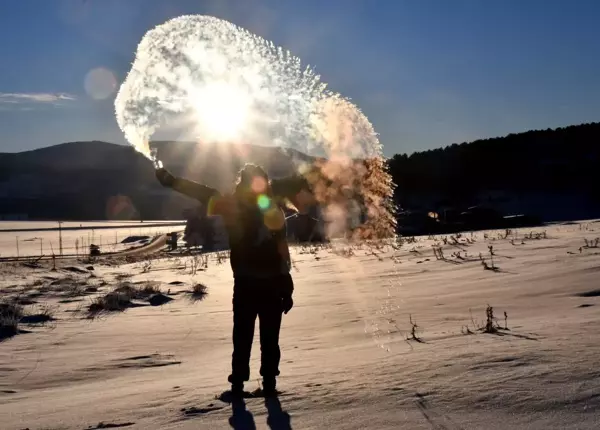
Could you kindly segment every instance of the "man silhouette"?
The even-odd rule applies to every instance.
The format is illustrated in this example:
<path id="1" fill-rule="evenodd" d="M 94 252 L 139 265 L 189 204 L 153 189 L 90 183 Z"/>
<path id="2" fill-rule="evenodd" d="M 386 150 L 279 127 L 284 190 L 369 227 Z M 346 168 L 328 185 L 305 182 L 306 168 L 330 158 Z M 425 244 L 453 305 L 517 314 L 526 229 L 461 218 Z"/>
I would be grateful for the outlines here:
<path id="1" fill-rule="evenodd" d="M 287 199 L 309 187 L 302 178 L 294 177 L 277 182 L 271 182 L 265 170 L 256 165 L 247 164 L 240 170 L 234 192 L 222 196 L 217 190 L 192 181 L 174 176 L 164 168 L 156 169 L 156 175 L 161 184 L 200 201 L 210 215 L 221 215 L 228 234 L 230 250 L 230 261 L 234 278 L 233 305 L 233 339 L 232 372 L 228 379 L 234 395 L 243 395 L 244 382 L 249 380 L 250 372 L 249 364 L 256 320 L 258 316 L 260 327 L 261 361 L 260 373 L 263 378 L 263 391 L 266 397 L 276 395 L 276 378 L 279 374 L 280 351 L 279 340 L 282 313 L 287 314 L 293 307 L 292 297 L 294 286 L 290 271 L 291 263 L 286 235 L 286 223 L 283 208 L 298 211 Z M 278 188 L 279 195 L 275 195 L 273 188 Z"/>

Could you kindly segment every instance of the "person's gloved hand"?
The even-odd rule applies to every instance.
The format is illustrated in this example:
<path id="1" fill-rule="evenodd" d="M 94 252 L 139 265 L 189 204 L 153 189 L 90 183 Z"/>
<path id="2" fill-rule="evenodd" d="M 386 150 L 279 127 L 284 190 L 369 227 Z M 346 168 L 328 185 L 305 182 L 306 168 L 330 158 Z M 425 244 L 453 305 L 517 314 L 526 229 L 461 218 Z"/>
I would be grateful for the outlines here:
<path id="1" fill-rule="evenodd" d="M 156 177 L 161 184 L 161 185 L 166 186 L 171 186 L 173 183 L 175 179 L 174 175 L 171 174 L 167 169 L 163 168 L 158 168 L 160 169 L 156 169 L 155 173 Z"/>
<path id="2" fill-rule="evenodd" d="M 284 314 L 287 314 L 292 308 L 294 304 L 293 300 L 291 295 L 283 298 L 282 301 L 283 310 Z"/>

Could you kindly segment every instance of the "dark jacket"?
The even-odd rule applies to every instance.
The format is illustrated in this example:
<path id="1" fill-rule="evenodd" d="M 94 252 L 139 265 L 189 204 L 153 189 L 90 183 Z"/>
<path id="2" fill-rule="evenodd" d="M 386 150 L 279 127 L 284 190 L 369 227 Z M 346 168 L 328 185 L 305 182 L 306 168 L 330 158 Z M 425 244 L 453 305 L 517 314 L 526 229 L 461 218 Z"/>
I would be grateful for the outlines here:
<path id="1" fill-rule="evenodd" d="M 268 278 L 289 274 L 291 263 L 287 241 L 285 215 L 282 209 L 284 199 L 292 199 L 305 185 L 305 181 L 287 178 L 272 181 L 271 186 L 274 195 L 270 200 L 269 209 L 261 210 L 256 203 L 256 198 L 249 198 L 236 193 L 223 195 L 216 189 L 182 178 L 174 176 L 165 171 L 157 175 L 162 184 L 199 201 L 207 211 L 207 215 L 217 215 L 222 217 L 228 235 L 230 250 L 230 261 L 234 278 Z"/>

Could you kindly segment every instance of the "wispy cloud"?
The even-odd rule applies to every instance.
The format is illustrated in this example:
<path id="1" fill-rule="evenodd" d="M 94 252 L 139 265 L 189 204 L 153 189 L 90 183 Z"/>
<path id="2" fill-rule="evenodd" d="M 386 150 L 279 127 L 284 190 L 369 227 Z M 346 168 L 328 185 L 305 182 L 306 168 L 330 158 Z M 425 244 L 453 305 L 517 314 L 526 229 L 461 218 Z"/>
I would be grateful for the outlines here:
<path id="1" fill-rule="evenodd" d="M 0 104 L 36 103 L 47 104 L 56 104 L 62 102 L 68 102 L 75 101 L 76 97 L 73 95 L 65 93 L 0 93 Z"/>

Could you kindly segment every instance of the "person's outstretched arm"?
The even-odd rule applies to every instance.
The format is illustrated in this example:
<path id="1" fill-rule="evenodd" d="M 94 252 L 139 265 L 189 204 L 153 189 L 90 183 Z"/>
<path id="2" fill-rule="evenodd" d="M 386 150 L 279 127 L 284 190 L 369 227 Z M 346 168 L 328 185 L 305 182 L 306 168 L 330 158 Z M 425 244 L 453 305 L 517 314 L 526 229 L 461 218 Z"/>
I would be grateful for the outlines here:
<path id="1" fill-rule="evenodd" d="M 302 207 L 307 204 L 314 204 L 315 201 L 307 179 L 300 175 L 295 175 L 271 180 L 271 189 L 276 199 L 285 202 L 286 200 L 291 201 L 293 205 Z"/>
<path id="2" fill-rule="evenodd" d="M 201 202 L 206 208 L 211 198 L 220 196 L 219 191 L 215 189 L 195 182 L 190 180 L 172 175 L 168 170 L 162 168 L 156 170 L 156 177 L 163 186 L 171 188 L 187 196 L 195 199 Z"/>
<path id="3" fill-rule="evenodd" d="M 309 186 L 307 180 L 303 176 L 299 175 L 286 176 L 288 177 L 272 179 L 271 182 L 271 188 L 274 195 L 280 197 L 284 197 L 293 200 L 298 193 L 302 190 L 309 190 Z"/>

